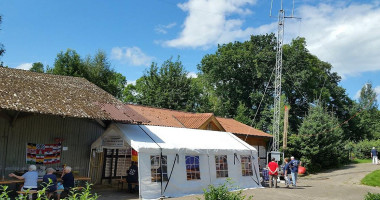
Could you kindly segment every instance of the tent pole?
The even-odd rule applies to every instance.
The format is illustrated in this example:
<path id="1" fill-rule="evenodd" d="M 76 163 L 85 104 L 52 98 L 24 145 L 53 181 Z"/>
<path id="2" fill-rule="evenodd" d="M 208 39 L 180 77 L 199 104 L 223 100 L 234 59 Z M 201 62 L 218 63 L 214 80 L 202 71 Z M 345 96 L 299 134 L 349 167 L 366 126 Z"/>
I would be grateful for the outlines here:
<path id="1" fill-rule="evenodd" d="M 162 150 L 161 148 L 160 157 L 160 168 L 161 182 L 160 180 L 161 184 L 161 198 L 163 196 L 163 192 L 162 188 L 163 184 L 163 178 L 162 163 Z"/>

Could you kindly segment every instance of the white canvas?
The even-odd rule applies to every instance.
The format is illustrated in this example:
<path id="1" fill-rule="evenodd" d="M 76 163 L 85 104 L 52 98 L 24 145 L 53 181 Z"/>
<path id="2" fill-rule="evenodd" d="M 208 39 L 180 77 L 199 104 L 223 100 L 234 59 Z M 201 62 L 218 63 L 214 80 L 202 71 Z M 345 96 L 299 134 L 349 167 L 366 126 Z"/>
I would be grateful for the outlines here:
<path id="1" fill-rule="evenodd" d="M 112 124 L 98 140 L 93 143 L 92 149 L 101 148 L 103 138 L 109 135 L 113 136 L 118 135 L 124 139 L 126 143 L 136 150 L 139 154 L 138 159 L 140 196 L 144 199 L 156 199 L 161 196 L 172 197 L 177 197 L 192 194 L 199 194 L 203 192 L 202 188 L 206 188 L 211 184 L 217 185 L 225 182 L 227 178 L 216 178 L 216 174 L 215 155 L 227 155 L 228 173 L 228 177 L 241 189 L 259 187 L 259 175 L 256 149 L 251 146 L 232 134 L 227 132 L 213 131 L 193 129 L 142 125 L 119 124 Z M 165 191 L 166 182 L 155 182 L 151 182 L 151 164 L 150 157 L 156 155 L 160 155 L 162 151 L 162 156 L 167 156 L 167 172 L 169 177 L 171 172 L 173 173 Z M 200 172 L 201 180 L 187 180 L 185 156 L 199 156 Z M 250 155 L 253 168 L 253 176 L 242 176 L 240 157 L 242 155 Z M 179 159 L 174 163 L 177 153 Z"/>

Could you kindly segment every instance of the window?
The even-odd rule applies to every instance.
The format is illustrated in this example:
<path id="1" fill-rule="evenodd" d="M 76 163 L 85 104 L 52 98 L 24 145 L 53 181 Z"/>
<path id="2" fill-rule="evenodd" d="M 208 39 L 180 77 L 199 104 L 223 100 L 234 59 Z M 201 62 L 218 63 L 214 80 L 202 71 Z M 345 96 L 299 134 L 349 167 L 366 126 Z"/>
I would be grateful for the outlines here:
<path id="1" fill-rule="evenodd" d="M 200 179 L 200 173 L 199 160 L 199 156 L 185 156 L 186 164 L 187 180 L 196 180 Z"/>
<path id="2" fill-rule="evenodd" d="M 241 155 L 241 162 L 242 172 L 242 176 L 252 176 L 253 174 L 251 158 L 251 156 L 247 155 L 245 156 Z"/>
<path id="3" fill-rule="evenodd" d="M 228 168 L 227 159 L 227 155 L 217 155 L 216 157 L 215 155 L 216 171 L 216 177 L 219 178 L 228 177 Z"/>
<path id="4" fill-rule="evenodd" d="M 161 160 L 159 155 L 155 155 L 150 157 L 151 159 L 151 178 L 152 182 L 161 182 L 161 170 L 160 161 L 162 165 L 162 171 L 163 181 L 167 181 L 168 180 L 167 171 L 167 156 L 162 156 Z"/>

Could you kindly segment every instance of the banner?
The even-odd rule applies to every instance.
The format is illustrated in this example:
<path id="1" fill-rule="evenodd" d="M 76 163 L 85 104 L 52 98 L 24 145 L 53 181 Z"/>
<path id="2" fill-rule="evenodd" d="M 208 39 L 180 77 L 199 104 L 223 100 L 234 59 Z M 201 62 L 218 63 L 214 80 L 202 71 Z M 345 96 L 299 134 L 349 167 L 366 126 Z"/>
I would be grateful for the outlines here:
<path id="1" fill-rule="evenodd" d="M 61 150 L 61 143 L 55 144 L 41 144 L 27 143 L 26 152 L 26 163 L 29 164 L 53 164 L 58 163 L 60 162 Z"/>
<path id="2" fill-rule="evenodd" d="M 137 162 L 138 160 L 138 152 L 133 149 L 132 150 L 132 156 L 131 160 Z"/>

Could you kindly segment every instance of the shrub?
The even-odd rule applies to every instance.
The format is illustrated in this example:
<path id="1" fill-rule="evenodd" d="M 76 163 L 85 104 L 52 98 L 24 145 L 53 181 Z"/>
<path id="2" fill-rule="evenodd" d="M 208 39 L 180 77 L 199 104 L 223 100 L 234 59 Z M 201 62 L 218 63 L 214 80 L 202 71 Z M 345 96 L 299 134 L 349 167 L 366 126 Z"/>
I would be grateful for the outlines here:
<path id="1" fill-rule="evenodd" d="M 96 193 L 94 194 L 91 193 L 91 184 L 86 183 L 86 187 L 84 188 L 82 192 L 78 192 L 78 190 L 72 189 L 68 197 L 65 198 L 65 200 L 95 200 L 99 198 L 99 197 Z M 12 191 L 8 191 L 8 186 L 4 186 L 0 185 L 0 189 L 1 191 L 0 196 L 0 200 L 9 200 L 10 198 L 8 194 Z M 40 190 L 38 190 L 36 200 L 49 200 L 46 196 L 46 190 L 49 185 L 49 184 L 45 186 Z M 29 199 L 28 194 L 29 190 L 27 190 L 25 195 L 21 195 L 21 194 L 15 199 L 19 200 L 24 200 Z"/>
<path id="2" fill-rule="evenodd" d="M 380 200 L 380 193 L 374 194 L 376 193 L 367 193 L 366 197 L 365 195 L 365 200 Z"/>
<path id="3" fill-rule="evenodd" d="M 372 147 L 376 147 L 379 151 L 380 145 L 380 140 L 364 140 L 357 143 L 351 142 L 346 145 L 347 150 L 348 149 L 350 149 L 351 152 L 353 157 L 357 158 L 362 159 L 370 158 L 370 152 L 372 148 Z"/>
<path id="4" fill-rule="evenodd" d="M 242 200 L 246 199 L 246 195 L 242 195 L 242 190 L 240 190 L 236 192 L 232 192 L 229 190 L 238 189 L 238 188 L 233 186 L 233 181 L 232 183 L 231 179 L 227 179 L 227 181 L 223 184 L 217 187 L 213 186 L 215 185 L 210 185 L 209 184 L 208 189 L 204 189 L 204 199 L 207 200 Z M 252 196 L 251 196 L 247 198 L 249 199 L 247 200 L 252 200 Z M 197 199 L 200 200 L 200 198 Z"/>

